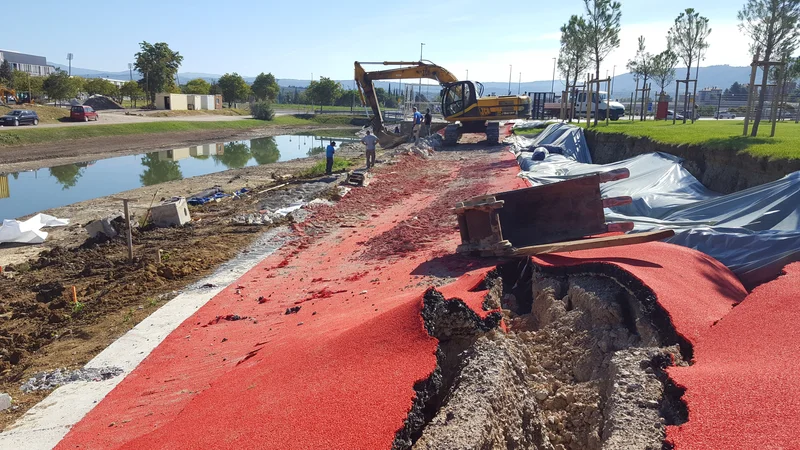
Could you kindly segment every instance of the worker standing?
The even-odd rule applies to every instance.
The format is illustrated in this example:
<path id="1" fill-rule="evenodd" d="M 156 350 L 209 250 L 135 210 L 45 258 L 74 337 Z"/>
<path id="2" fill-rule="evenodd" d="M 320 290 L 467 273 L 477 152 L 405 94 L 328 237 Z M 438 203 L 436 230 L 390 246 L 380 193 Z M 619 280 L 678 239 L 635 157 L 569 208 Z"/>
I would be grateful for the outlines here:
<path id="1" fill-rule="evenodd" d="M 335 141 L 330 141 L 330 144 L 326 148 L 326 174 L 331 176 L 332 172 L 333 164 L 335 149 L 336 144 Z"/>
<path id="2" fill-rule="evenodd" d="M 419 139 L 420 133 L 423 120 L 423 115 L 418 111 L 416 107 L 413 107 L 413 133 L 416 143 Z"/>
<path id="3" fill-rule="evenodd" d="M 360 141 L 366 145 L 366 165 L 367 169 L 374 167 L 375 163 L 376 155 L 376 145 L 378 141 L 377 137 L 371 134 L 372 133 L 367 129 L 366 134 Z"/>
<path id="4" fill-rule="evenodd" d="M 425 127 L 423 131 L 423 137 L 428 137 L 431 133 L 431 129 L 432 117 L 431 113 L 430 108 L 427 108 L 424 117 L 424 123 Z"/>

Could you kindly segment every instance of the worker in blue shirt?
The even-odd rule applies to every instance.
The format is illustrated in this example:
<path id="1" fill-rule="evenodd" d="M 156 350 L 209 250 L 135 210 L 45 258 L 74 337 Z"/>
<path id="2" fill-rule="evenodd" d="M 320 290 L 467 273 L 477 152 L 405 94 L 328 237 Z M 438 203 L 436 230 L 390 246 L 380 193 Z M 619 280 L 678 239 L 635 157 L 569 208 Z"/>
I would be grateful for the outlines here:
<path id="1" fill-rule="evenodd" d="M 418 111 L 416 107 L 413 107 L 413 132 L 416 143 L 419 139 L 420 132 L 423 119 L 423 115 Z"/>
<path id="2" fill-rule="evenodd" d="M 332 175 L 333 162 L 336 144 L 335 141 L 330 141 L 330 144 L 326 148 L 326 175 Z"/>

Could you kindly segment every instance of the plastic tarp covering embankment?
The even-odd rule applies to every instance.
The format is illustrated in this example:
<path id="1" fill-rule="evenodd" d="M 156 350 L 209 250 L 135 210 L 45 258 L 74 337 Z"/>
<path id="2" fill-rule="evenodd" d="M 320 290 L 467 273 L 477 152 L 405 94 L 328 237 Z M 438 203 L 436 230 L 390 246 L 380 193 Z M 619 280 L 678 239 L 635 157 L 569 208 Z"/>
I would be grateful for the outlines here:
<path id="1" fill-rule="evenodd" d="M 518 157 L 518 161 L 523 171 L 530 170 L 534 150 L 541 147 L 551 152 L 559 153 L 572 160 L 584 163 L 593 163 L 582 129 L 562 123 L 555 123 L 548 126 L 539 134 L 532 138 L 513 137 L 514 150 Z"/>
<path id="2" fill-rule="evenodd" d="M 626 168 L 630 171 L 630 178 L 601 185 L 602 197 L 630 196 L 634 200 L 631 204 L 606 210 L 606 219 L 613 222 L 630 221 L 634 223 L 634 232 L 667 228 L 676 230 L 676 235 L 666 241 L 701 251 L 719 260 L 733 271 L 747 287 L 752 287 L 777 276 L 786 264 L 800 260 L 800 172 L 796 172 L 776 181 L 727 195 L 721 195 L 706 188 L 681 165 L 681 158 L 662 153 L 647 154 L 610 164 L 598 165 L 583 163 L 577 158 L 551 153 L 542 161 L 522 160 L 526 153 L 518 151 L 531 145 L 523 138 L 516 137 L 513 143 L 523 171 L 520 175 L 536 186 L 594 173 Z M 578 130 L 582 137 L 582 130 L 576 127 L 569 127 Z"/>

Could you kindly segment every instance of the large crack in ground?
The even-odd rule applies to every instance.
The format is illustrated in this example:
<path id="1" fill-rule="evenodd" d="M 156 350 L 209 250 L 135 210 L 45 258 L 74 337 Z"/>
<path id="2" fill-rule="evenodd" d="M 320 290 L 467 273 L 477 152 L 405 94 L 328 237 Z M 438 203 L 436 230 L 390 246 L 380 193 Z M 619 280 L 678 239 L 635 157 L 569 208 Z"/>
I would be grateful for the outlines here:
<path id="1" fill-rule="evenodd" d="M 481 287 L 485 289 L 484 309 L 496 311 L 483 320 L 458 299 L 446 299 L 434 288 L 425 292 L 422 316 L 428 333 L 439 340 L 437 367 L 431 376 L 415 385 L 417 396 L 404 428 L 397 433 L 394 449 L 664 449 L 665 427 L 687 421 L 687 412 L 680 398 L 682 392 L 669 381 L 664 368 L 674 364 L 682 364 L 692 348 L 673 330 L 667 315 L 656 303 L 654 293 L 629 274 L 611 265 L 601 264 L 570 268 L 542 268 L 525 261 L 504 264 L 489 273 Z M 508 328 L 508 333 L 498 328 L 501 316 Z"/>

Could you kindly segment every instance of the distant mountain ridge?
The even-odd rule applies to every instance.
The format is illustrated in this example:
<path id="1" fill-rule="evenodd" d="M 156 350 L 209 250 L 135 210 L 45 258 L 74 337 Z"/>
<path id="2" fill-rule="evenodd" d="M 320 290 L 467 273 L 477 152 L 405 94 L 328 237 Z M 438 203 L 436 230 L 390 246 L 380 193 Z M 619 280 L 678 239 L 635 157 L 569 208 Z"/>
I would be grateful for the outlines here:
<path id="1" fill-rule="evenodd" d="M 717 87 L 725 89 L 735 82 L 748 83 L 750 72 L 750 67 L 744 66 L 715 65 L 717 66 L 700 67 L 698 79 L 698 90 L 708 87 Z M 635 82 L 631 73 L 619 74 L 613 78 L 613 98 L 628 98 L 635 89 Z M 132 76 L 130 70 L 114 72 L 73 67 L 71 74 L 91 78 L 108 78 L 122 80 L 129 80 Z M 511 94 L 530 92 L 550 92 L 554 80 L 543 80 L 530 82 L 511 83 Z M 505 82 L 484 82 L 485 95 L 491 94 L 504 95 L 509 92 L 509 84 Z M 221 75 L 204 73 L 187 72 L 178 74 L 181 84 L 196 78 L 202 78 L 209 82 L 219 79 Z M 310 80 L 292 79 L 278 79 L 278 84 L 282 87 L 293 87 L 304 88 L 309 85 Z M 676 68 L 676 78 L 685 79 L 686 68 Z M 353 80 L 337 80 L 348 90 L 353 87 Z M 560 80 L 555 80 L 554 90 L 560 92 L 565 84 Z M 381 81 L 376 83 L 376 87 L 388 88 L 390 83 Z M 674 92 L 676 84 L 672 83 L 666 88 L 667 93 Z M 255 76 L 243 76 L 246 82 L 251 83 L 255 80 Z M 68 67 L 61 64 L 49 63 L 66 71 Z M 399 82 L 391 82 L 392 89 L 399 87 Z M 137 79 L 142 76 L 134 71 L 132 79 Z M 652 86 L 653 94 L 658 89 L 653 81 Z M 694 68 L 690 77 L 695 78 Z M 432 92 L 435 88 L 429 86 L 428 90 Z M 410 85 L 416 84 L 409 80 Z"/>

